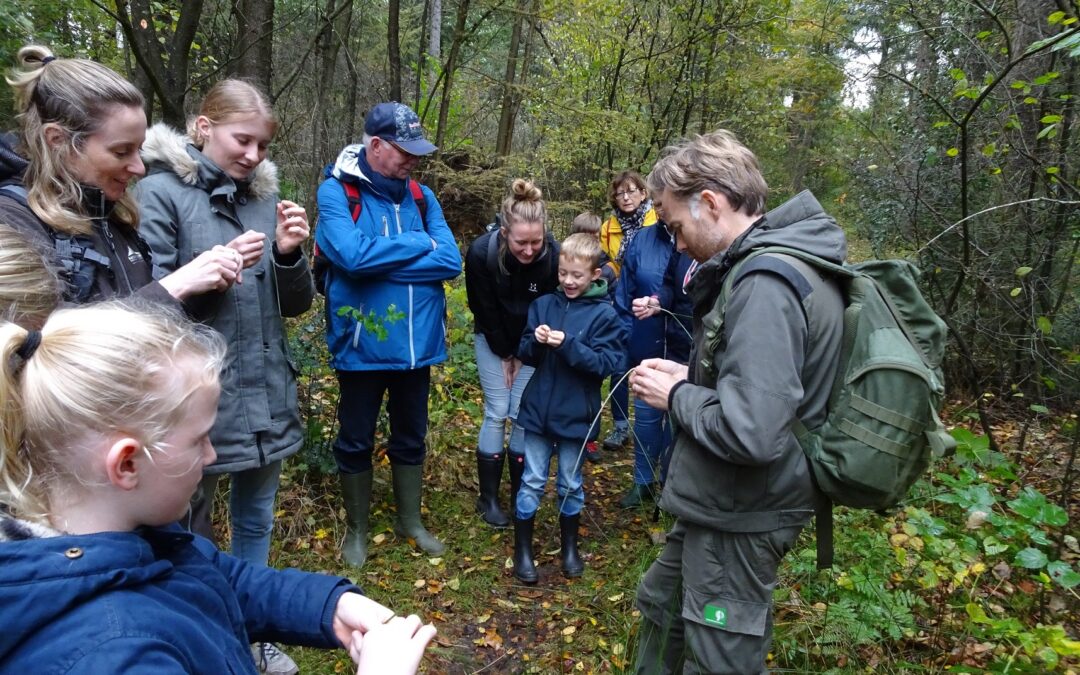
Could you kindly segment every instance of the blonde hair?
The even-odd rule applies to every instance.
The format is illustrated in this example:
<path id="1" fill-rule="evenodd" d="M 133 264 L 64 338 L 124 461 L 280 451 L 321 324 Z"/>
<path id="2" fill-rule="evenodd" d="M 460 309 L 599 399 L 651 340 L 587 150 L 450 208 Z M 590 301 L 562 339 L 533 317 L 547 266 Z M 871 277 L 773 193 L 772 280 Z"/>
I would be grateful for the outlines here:
<path id="1" fill-rule="evenodd" d="M 644 192 L 646 197 L 648 192 L 646 181 L 639 172 L 632 170 L 624 170 L 614 176 L 609 184 L 608 191 L 608 196 L 609 204 L 618 212 L 619 206 L 616 194 L 621 186 L 626 183 L 630 183 L 636 188 Z"/>
<path id="2" fill-rule="evenodd" d="M 211 328 L 190 322 L 164 308 L 138 305 L 131 301 L 114 301 L 54 312 L 40 333 L 40 345 L 25 360 L 17 352 L 36 336 L 14 323 L 0 323 L 0 502 L 24 519 L 47 525 L 50 488 L 66 489 L 72 483 L 86 484 L 98 469 L 93 468 L 96 458 L 86 449 L 116 433 L 136 438 L 148 453 L 166 451 L 166 439 L 186 413 L 192 394 L 201 387 L 216 384 L 225 352 L 224 340 Z"/>
<path id="3" fill-rule="evenodd" d="M 236 79 L 226 79 L 218 82 L 209 90 L 203 100 L 197 115 L 190 118 L 187 124 L 187 133 L 196 147 L 202 150 L 206 139 L 199 131 L 196 124 L 198 117 L 205 117 L 215 124 L 225 123 L 236 118 L 258 115 L 269 121 L 272 127 L 272 132 L 276 134 L 278 122 L 264 93 L 251 83 Z"/>
<path id="4" fill-rule="evenodd" d="M 560 246 L 560 256 L 571 260 L 587 262 L 591 269 L 598 269 L 602 251 L 598 239 L 586 233 L 576 233 L 567 237 Z"/>
<path id="5" fill-rule="evenodd" d="M 600 232 L 602 223 L 601 218 L 591 212 L 583 212 L 574 218 L 571 225 L 571 234 L 583 233 L 592 235 L 596 235 Z"/>
<path id="6" fill-rule="evenodd" d="M 40 219 L 58 231 L 70 234 L 89 234 L 92 225 L 82 205 L 82 187 L 72 168 L 72 155 L 80 152 L 86 138 L 99 130 L 116 106 L 143 109 L 144 97 L 132 84 L 107 67 L 90 60 L 55 58 L 47 47 L 32 45 L 19 49 L 16 68 L 6 80 L 14 91 L 18 119 L 21 129 L 21 147 L 30 161 L 24 177 L 30 207 Z M 136 202 L 126 193 L 116 204 L 113 214 L 116 220 L 134 228 L 138 222 Z M 45 133 L 46 124 L 56 124 L 68 137 L 68 142 L 57 146 L 49 145 Z"/>
<path id="7" fill-rule="evenodd" d="M 501 228 L 505 234 L 510 232 L 516 225 L 526 223 L 540 223 L 547 231 L 547 213 L 541 190 L 531 181 L 519 178 L 513 181 L 510 194 L 503 200 L 500 210 Z M 507 272 L 504 263 L 507 247 L 505 236 L 501 240 L 499 248 L 499 261 L 500 269 L 503 273 Z M 547 242 L 545 237 L 544 244 L 546 249 Z"/>
<path id="8" fill-rule="evenodd" d="M 64 286 L 55 269 L 49 266 L 40 251 L 15 229 L 7 225 L 0 224 L 0 320 L 13 322 L 28 327 L 41 325 L 58 304 L 63 294 Z"/>
<path id="9" fill-rule="evenodd" d="M 740 143 L 732 132 L 722 129 L 666 147 L 647 178 L 649 187 L 657 196 L 666 189 L 683 199 L 692 198 L 706 189 L 723 194 L 734 210 L 752 217 L 764 213 L 768 189 L 756 157 L 750 150 Z"/>

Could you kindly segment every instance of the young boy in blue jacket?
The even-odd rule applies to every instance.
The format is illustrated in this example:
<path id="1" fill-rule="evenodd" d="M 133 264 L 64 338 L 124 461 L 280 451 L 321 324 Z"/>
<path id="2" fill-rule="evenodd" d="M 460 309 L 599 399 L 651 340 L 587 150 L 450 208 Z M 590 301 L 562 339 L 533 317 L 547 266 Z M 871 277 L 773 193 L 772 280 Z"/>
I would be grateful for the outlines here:
<path id="1" fill-rule="evenodd" d="M 558 455 L 557 492 L 559 499 L 562 569 L 565 577 L 580 577 L 585 567 L 577 551 L 579 516 L 585 500 L 581 467 L 584 444 L 598 436 L 601 382 L 624 364 L 626 330 L 608 299 L 607 283 L 600 278 L 601 247 L 596 239 L 581 232 L 570 236 L 561 244 L 558 271 L 560 285 L 556 292 L 536 299 L 530 307 L 518 354 L 522 362 L 536 369 L 521 399 L 518 423 L 524 431 L 525 468 L 515 507 L 514 575 L 525 584 L 538 582 L 532 547 L 535 514 L 544 491 L 552 455 Z"/>

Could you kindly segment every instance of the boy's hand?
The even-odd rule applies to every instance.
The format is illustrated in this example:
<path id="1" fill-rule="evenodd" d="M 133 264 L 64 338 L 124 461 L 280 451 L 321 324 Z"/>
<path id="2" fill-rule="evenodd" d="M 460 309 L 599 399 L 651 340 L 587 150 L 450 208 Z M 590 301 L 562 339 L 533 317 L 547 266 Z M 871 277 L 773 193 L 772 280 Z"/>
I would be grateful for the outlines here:
<path id="1" fill-rule="evenodd" d="M 534 332 L 534 336 L 537 342 L 547 345 L 551 330 L 550 327 L 545 324 L 537 327 Z"/>
<path id="2" fill-rule="evenodd" d="M 549 329 L 546 344 L 553 348 L 559 347 L 563 342 L 566 334 L 562 331 L 553 330 Z"/>
<path id="3" fill-rule="evenodd" d="M 381 675 L 411 675 L 416 672 L 425 649 L 437 632 L 433 624 L 421 625 L 421 621 L 415 614 L 407 617 L 396 617 L 366 633 L 354 632 L 349 647 L 350 655 L 358 667 L 358 675 L 377 673 Z"/>

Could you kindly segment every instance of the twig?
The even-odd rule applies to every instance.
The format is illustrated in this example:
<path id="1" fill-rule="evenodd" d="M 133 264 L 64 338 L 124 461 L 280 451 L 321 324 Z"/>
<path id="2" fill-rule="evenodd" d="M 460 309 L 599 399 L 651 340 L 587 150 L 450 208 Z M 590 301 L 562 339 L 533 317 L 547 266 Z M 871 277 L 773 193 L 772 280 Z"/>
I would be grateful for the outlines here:
<path id="1" fill-rule="evenodd" d="M 916 255 L 921 253 L 937 240 L 961 224 L 980 215 L 999 209 L 1035 202 L 1048 202 L 1063 205 L 1080 205 L 1080 201 L 1062 200 L 1044 197 L 1033 198 L 992 206 L 969 215 L 954 223 L 932 238 L 917 251 Z"/>

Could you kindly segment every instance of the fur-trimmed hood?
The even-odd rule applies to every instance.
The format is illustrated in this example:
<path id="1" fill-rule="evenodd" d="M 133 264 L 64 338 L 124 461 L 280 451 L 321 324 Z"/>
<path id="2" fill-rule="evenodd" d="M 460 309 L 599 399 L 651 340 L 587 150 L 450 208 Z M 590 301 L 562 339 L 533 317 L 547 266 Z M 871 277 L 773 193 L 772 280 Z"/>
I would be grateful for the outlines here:
<path id="1" fill-rule="evenodd" d="M 275 164 L 266 159 L 257 166 L 251 178 L 246 181 L 235 181 L 191 143 L 190 138 L 163 123 L 157 123 L 149 129 L 142 147 L 141 156 L 150 173 L 157 171 L 168 171 L 175 174 L 182 182 L 211 191 L 225 183 L 235 183 L 238 190 L 247 192 L 253 199 L 259 200 L 277 195 L 279 188 L 278 171 Z"/>
<path id="2" fill-rule="evenodd" d="M 59 536 L 61 533 L 49 527 L 16 518 L 8 513 L 4 507 L 0 505 L 0 542 L 19 541 L 47 538 Z"/>

